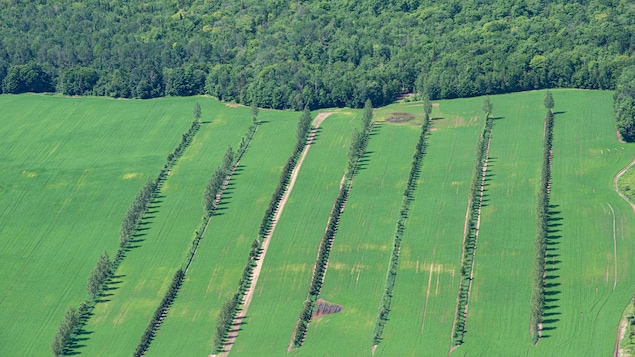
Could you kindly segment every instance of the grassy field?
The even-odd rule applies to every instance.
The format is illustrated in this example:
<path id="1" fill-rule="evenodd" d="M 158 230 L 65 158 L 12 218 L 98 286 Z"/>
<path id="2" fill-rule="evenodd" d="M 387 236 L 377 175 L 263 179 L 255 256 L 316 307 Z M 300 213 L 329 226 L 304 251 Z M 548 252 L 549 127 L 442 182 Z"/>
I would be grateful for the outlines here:
<path id="1" fill-rule="evenodd" d="M 126 100 L 29 95 L 2 95 L 0 122 L 0 248 L 0 356 L 49 356 L 50 343 L 67 307 L 86 299 L 85 282 L 100 253 L 116 251 L 120 221 L 146 177 L 155 177 L 191 122 L 194 102 L 200 102 L 205 123 L 168 178 L 152 212 L 144 222 L 141 240 L 123 261 L 105 303 L 98 304 L 76 351 L 86 356 L 130 356 L 177 269 L 184 259 L 203 212 L 201 200 L 204 187 L 229 144 L 237 146 L 250 122 L 249 108 L 232 108 L 205 97 Z M 613 176 L 635 156 L 635 145 L 616 142 L 611 92 L 553 90 L 555 118 L 551 196 L 551 228 L 547 261 L 547 307 L 543 335 L 536 347 L 530 343 L 529 308 L 535 233 L 535 203 L 542 157 L 544 91 L 492 96 L 494 125 L 465 341 L 452 356 L 527 355 L 531 356 L 612 355 L 621 312 L 633 296 L 635 236 L 634 210 L 613 191 Z M 406 226 L 389 320 L 375 355 L 446 355 L 449 349 L 456 298 L 467 195 L 473 169 L 474 147 L 482 126 L 482 98 L 441 101 L 435 104 L 428 148 Z M 343 313 L 321 316 L 310 323 L 304 346 L 290 355 L 370 355 L 372 334 L 383 289 L 398 214 L 419 130 L 421 103 L 400 103 L 376 110 L 375 119 L 413 119 L 404 123 L 381 123 L 370 141 L 335 237 L 321 298 L 344 307 Z M 199 248 L 186 280 L 147 356 L 208 355 L 219 305 L 234 290 L 281 169 L 292 150 L 298 113 L 262 110 L 259 117 L 264 120 Z M 325 120 L 303 165 L 293 191 L 273 235 L 251 306 L 230 356 L 286 355 L 291 335 L 307 292 L 318 247 L 343 174 L 352 127 L 359 127 L 359 111 L 342 109 Z M 628 185 L 635 175 L 628 171 L 621 184 Z"/>
<path id="2" fill-rule="evenodd" d="M 119 243 L 118 231 L 121 220 L 146 177 L 156 175 L 165 161 L 165 157 L 177 144 L 192 121 L 191 109 L 196 98 L 180 99 L 167 98 L 149 101 L 131 101 L 100 98 L 67 98 L 37 95 L 1 95 L 0 102 L 3 111 L 0 120 L 0 224 L 0 313 L 3 326 L 0 330 L 0 356 L 48 355 L 51 341 L 67 307 L 87 298 L 85 286 L 87 278 L 101 253 L 106 250 L 113 254 Z M 209 102 L 201 102 L 204 112 L 209 113 L 213 107 Z"/>
<path id="3" fill-rule="evenodd" d="M 485 349 L 475 355 L 488 354 L 517 355 L 520 348 L 530 346 L 529 321 L 529 304 L 531 293 L 531 275 L 534 258 L 534 245 L 536 230 L 536 197 L 542 162 L 542 154 L 544 119 L 543 92 L 533 92 L 492 98 L 495 119 L 490 149 L 486 186 L 475 259 L 474 276 L 467 317 L 465 344 L 455 352 L 460 355 L 464 349 L 476 346 Z"/>
<path id="4" fill-rule="evenodd" d="M 634 144 L 621 144 L 616 141 L 615 130 L 612 120 L 612 92 L 572 91 L 554 91 L 555 110 L 553 176 L 551 203 L 555 206 L 553 210 L 552 257 L 554 270 L 549 272 L 553 286 L 548 291 L 549 304 L 547 330 L 533 354 L 537 356 L 559 356 L 579 354 L 598 356 L 613 355 L 620 315 L 634 293 L 635 278 L 632 273 L 635 266 L 633 255 L 635 248 L 635 224 L 633 212 L 629 205 L 616 194 L 612 186 L 613 176 L 633 159 L 635 148 Z"/>
<path id="5" fill-rule="evenodd" d="M 295 130 L 299 113 L 286 113 L 282 115 L 278 112 L 262 110 L 258 116 L 263 122 L 256 133 L 250 147 L 241 160 L 239 168 L 232 177 L 229 188 L 225 193 L 218 212 L 212 219 L 201 243 L 177 298 L 151 346 L 147 356 L 204 356 L 210 352 L 212 345 L 212 338 L 220 308 L 223 302 L 235 293 L 253 240 L 257 235 L 261 220 L 278 182 L 283 167 L 292 151 L 295 144 Z"/>
<path id="6" fill-rule="evenodd" d="M 339 186 L 346 164 L 346 155 L 353 126 L 358 126 L 359 118 L 349 112 L 330 115 L 322 124 L 320 131 L 303 164 L 294 187 L 271 240 L 246 321 L 231 351 L 231 356 L 285 355 L 294 327 L 307 294 L 318 247 L 332 206 L 338 193 Z"/>
<path id="7" fill-rule="evenodd" d="M 377 311 L 385 285 L 386 274 L 392 248 L 395 227 L 409 173 L 412 157 L 419 133 L 419 126 L 405 125 L 379 124 L 372 134 L 359 170 L 354 179 L 352 190 L 345 208 L 331 252 L 324 284 L 321 293 L 321 298 L 344 307 L 344 312 L 315 318 L 311 321 L 303 347 L 299 351 L 298 355 L 341 355 L 358 356 L 370 353 L 372 336 L 377 316 Z"/>
<path id="8" fill-rule="evenodd" d="M 155 209 L 145 221 L 147 229 L 137 248 L 131 250 L 116 272 L 115 279 L 118 283 L 105 303 L 98 304 L 86 328 L 91 333 L 85 347 L 79 350 L 88 355 L 102 355 L 115 356 L 128 354 L 133 351 L 163 296 L 175 272 L 183 263 L 194 234 L 203 214 L 202 196 L 205 185 L 212 173 L 220 163 L 227 145 L 237 146 L 251 121 L 249 112 L 243 108 L 213 111 L 202 118 L 212 121 L 203 125 L 191 145 L 180 159 L 162 188 Z"/>
<path id="9" fill-rule="evenodd" d="M 433 119 L 432 130 L 428 137 L 428 150 L 424 157 L 417 189 L 411 207 L 401 248 L 397 278 L 388 322 L 384 331 L 383 340 L 378 346 L 375 356 L 421 356 L 423 351 L 430 356 L 442 356 L 448 353 L 460 273 L 461 248 L 469 188 L 474 165 L 474 151 L 483 123 L 482 118 L 476 118 L 480 114 L 481 98 L 463 100 L 441 101 L 439 106 L 433 108 Z"/>

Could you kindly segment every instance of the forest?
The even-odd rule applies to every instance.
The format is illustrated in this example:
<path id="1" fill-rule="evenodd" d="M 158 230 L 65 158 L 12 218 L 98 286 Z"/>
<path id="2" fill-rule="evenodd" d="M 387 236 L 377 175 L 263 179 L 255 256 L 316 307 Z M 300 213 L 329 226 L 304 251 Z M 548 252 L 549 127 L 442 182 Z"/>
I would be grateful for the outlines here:
<path id="1" fill-rule="evenodd" d="M 207 93 L 222 100 L 279 109 L 292 109 L 332 107 L 362 107 L 367 98 L 376 106 L 388 104 L 403 93 L 420 93 L 424 87 L 430 99 L 452 98 L 560 87 L 614 90 L 623 68 L 635 64 L 632 54 L 635 42 L 635 8 L 630 1 L 592 0 L 565 1 L 401 0 L 322 1 L 254 0 L 229 1 L 225 0 L 130 0 L 49 1 L 1 0 L 0 5 L 0 77 L 3 93 L 56 91 L 68 95 L 91 95 L 130 98 L 148 98 L 164 96 L 184 96 Z"/>

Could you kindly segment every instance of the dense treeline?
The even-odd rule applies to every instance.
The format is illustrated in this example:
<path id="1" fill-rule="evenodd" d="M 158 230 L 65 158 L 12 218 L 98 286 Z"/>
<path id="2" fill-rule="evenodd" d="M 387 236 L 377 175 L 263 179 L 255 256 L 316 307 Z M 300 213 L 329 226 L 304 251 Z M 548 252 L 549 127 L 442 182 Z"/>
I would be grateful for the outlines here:
<path id="1" fill-rule="evenodd" d="M 297 141 L 292 153 L 284 167 L 281 174 L 279 183 L 274 192 L 265 213 L 259 229 L 258 235 L 255 239 L 252 245 L 245 268 L 239 281 L 237 292 L 231 297 L 226 300 L 219 314 L 213 338 L 213 351 L 218 352 L 222 350 L 223 344 L 235 316 L 251 283 L 252 272 L 260 255 L 263 242 L 268 238 L 274 219 L 277 210 L 290 182 L 292 173 L 306 144 L 311 127 L 312 118 L 308 107 L 305 107 L 297 126 Z M 257 112 L 257 108 L 252 108 L 252 115 Z"/>
<path id="2" fill-rule="evenodd" d="M 552 145 L 553 135 L 554 115 L 552 111 L 554 104 L 551 92 L 547 92 L 545 98 L 545 106 L 547 109 L 547 113 L 545 117 L 543 149 L 543 161 L 541 171 L 540 184 L 537 195 L 537 218 L 536 222 L 537 226 L 535 245 L 535 257 L 532 278 L 532 294 L 530 306 L 530 322 L 532 342 L 536 344 L 540 336 L 540 325 L 543 319 L 545 304 L 544 296 L 545 292 L 546 256 L 548 233 L 549 203 L 549 197 L 551 181 Z"/>
<path id="3" fill-rule="evenodd" d="M 618 80 L 614 96 L 614 108 L 616 120 L 616 127 L 622 138 L 626 141 L 635 141 L 635 67 L 627 67 L 622 73 Z"/>
<path id="4" fill-rule="evenodd" d="M 405 229 L 405 223 L 408 216 L 409 207 L 413 197 L 414 190 L 416 189 L 422 161 L 427 145 L 427 137 L 429 128 L 431 109 L 428 100 L 424 100 L 424 119 L 418 141 L 415 148 L 408 180 L 399 214 L 399 218 L 396 225 L 393 247 L 386 278 L 385 288 L 379 305 L 378 314 L 372 340 L 373 345 L 379 344 L 382 338 L 384 328 L 388 320 L 395 282 L 397 273 L 399 256 L 401 243 Z"/>
<path id="5" fill-rule="evenodd" d="M 221 165 L 215 170 L 206 186 L 203 197 L 203 204 L 206 212 L 210 212 L 214 207 L 218 194 L 222 191 L 225 180 L 232 170 L 234 162 L 234 153 L 231 146 L 228 146 L 223 158 Z"/>
<path id="6" fill-rule="evenodd" d="M 464 339 L 467 307 L 472 278 L 477 236 L 477 227 L 480 211 L 482 204 L 482 196 L 486 172 L 485 166 L 488 158 L 489 145 L 494 121 L 493 117 L 491 116 L 492 108 L 489 98 L 485 98 L 483 104 L 483 110 L 485 113 L 485 123 L 476 147 L 475 154 L 476 154 L 474 168 L 468 199 L 469 210 L 465 234 L 463 238 L 463 248 L 461 266 L 461 277 L 457 299 L 457 309 L 455 316 L 452 339 L 452 345 L 457 346 L 462 344 Z"/>
<path id="7" fill-rule="evenodd" d="M 348 162 L 343 181 L 339 189 L 336 199 L 329 216 L 326 229 L 321 240 L 316 260 L 307 298 L 304 303 L 292 337 L 292 347 L 297 348 L 301 347 L 305 337 L 308 325 L 311 319 L 324 279 L 332 245 L 336 234 L 340 218 L 352 186 L 352 181 L 358 164 L 365 150 L 373 126 L 372 121 L 372 104 L 370 100 L 366 100 L 364 110 L 362 117 L 362 131 L 354 130 L 348 153 Z"/>
<path id="8" fill-rule="evenodd" d="M 386 104 L 402 92 L 418 92 L 425 86 L 432 98 L 450 98 L 554 87 L 572 87 L 594 89 L 614 88 L 623 67 L 635 64 L 632 56 L 635 42 L 635 8 L 625 1 L 603 0 L 576 1 L 550 0 L 539 2 L 449 1 L 418 0 L 309 2 L 290 0 L 243 1 L 167 0 L 129 1 L 114 0 L 58 1 L 44 0 L 36 2 L 19 0 L 0 2 L 0 80 L 6 93 L 56 90 L 64 94 L 147 98 L 165 95 L 187 95 L 208 93 L 223 100 L 257 104 L 261 107 L 302 109 L 306 104 L 311 108 L 341 106 L 361 107 L 368 97 L 377 107 Z"/>
<path id="9" fill-rule="evenodd" d="M 184 278 L 184 274 L 183 270 L 179 268 L 175 274 L 167 291 L 159 305 L 155 311 L 151 320 L 143 334 L 137 347 L 133 355 L 135 357 L 139 357 L 144 355 L 156 333 L 161 322 L 175 298 L 182 283 Z"/>
<path id="10" fill-rule="evenodd" d="M 142 218 L 154 198 L 155 193 L 158 187 L 158 183 L 149 178 L 148 178 L 136 196 L 123 219 L 120 230 L 120 246 L 122 247 L 126 245 L 130 240 Z"/>
<path id="11" fill-rule="evenodd" d="M 102 291 L 108 278 L 109 278 L 111 273 L 112 263 L 109 258 L 107 252 L 104 252 L 100 257 L 94 269 L 91 273 L 88 280 L 87 285 L 87 291 L 89 295 L 93 300 L 97 298 Z"/>

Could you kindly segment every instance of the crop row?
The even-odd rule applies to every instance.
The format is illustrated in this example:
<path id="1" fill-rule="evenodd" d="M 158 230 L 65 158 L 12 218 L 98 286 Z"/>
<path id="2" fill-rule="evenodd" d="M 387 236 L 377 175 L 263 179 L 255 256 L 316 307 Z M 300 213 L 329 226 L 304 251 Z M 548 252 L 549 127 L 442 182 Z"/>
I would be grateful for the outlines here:
<path id="1" fill-rule="evenodd" d="M 273 194 L 260 226 L 258 234 L 252 245 L 245 268 L 238 284 L 238 291 L 224 303 L 219 315 L 213 338 L 213 351 L 218 352 L 222 349 L 225 339 L 245 295 L 251 284 L 251 279 L 253 271 L 262 252 L 262 244 L 269 236 L 277 210 L 291 180 L 292 173 L 306 144 L 311 126 L 311 116 L 307 106 L 304 111 L 298 123 L 297 130 L 297 141 L 293 151 L 282 171 L 279 183 Z"/>
<path id="2" fill-rule="evenodd" d="M 120 245 L 112 262 L 106 253 L 102 254 L 95 268 L 91 273 L 87 282 L 87 291 L 90 298 L 81 302 L 78 309 L 70 307 L 59 325 L 51 345 L 51 350 L 54 356 L 64 356 L 73 346 L 74 336 L 83 328 L 100 296 L 112 275 L 116 270 L 123 259 L 128 249 L 127 245 L 138 228 L 139 224 L 149 208 L 152 201 L 156 196 L 162 184 L 167 178 L 169 171 L 192 141 L 201 124 L 200 118 L 195 118 L 187 132 L 182 135 L 181 141 L 171 154 L 169 154 L 165 163 L 156 180 L 148 179 L 139 191 L 123 219 L 120 231 Z"/>
<path id="3" fill-rule="evenodd" d="M 401 243 L 405 229 L 405 224 L 413 194 L 416 188 L 423 157 L 427 146 L 427 138 L 430 122 L 429 118 L 431 108 L 425 107 L 425 113 L 424 120 L 416 147 L 414 152 L 406 188 L 404 192 L 403 199 L 399 214 L 399 218 L 396 225 L 392 254 L 391 254 L 384 291 L 379 305 L 377 317 L 373 335 L 372 344 L 377 345 L 381 340 L 384 328 L 388 320 L 398 266 L 398 262 Z"/>
<path id="4" fill-rule="evenodd" d="M 468 198 L 468 207 L 469 213 L 463 240 L 463 247 L 461 269 L 461 277 L 457 299 L 457 308 L 456 308 L 452 339 L 452 346 L 457 346 L 462 344 L 464 339 L 467 308 L 469 297 L 469 293 L 471 285 L 478 230 L 478 223 L 482 202 L 488 156 L 494 120 L 491 116 L 491 106 L 487 98 L 484 105 L 484 110 L 486 114 L 486 118 L 483 129 L 477 144 L 474 170 Z"/>
<path id="5" fill-rule="evenodd" d="M 352 187 L 352 183 L 359 161 L 363 155 L 371 132 L 373 127 L 372 118 L 372 104 L 367 100 L 362 117 L 362 131 L 354 131 L 348 153 L 348 162 L 346 171 L 336 199 L 329 216 L 326 229 L 321 240 L 314 268 L 307 298 L 304 303 L 292 337 L 292 347 L 297 348 L 301 347 L 319 295 L 322 287 L 328 263 L 330 253 L 341 215 Z"/>
<path id="6" fill-rule="evenodd" d="M 554 118 L 551 108 L 553 106 L 553 100 L 549 99 L 552 93 L 548 92 L 544 102 L 548 109 L 547 113 L 545 117 L 543 149 L 543 162 L 541 170 L 540 184 L 537 196 L 537 205 L 536 209 L 537 213 L 537 227 L 535 245 L 535 257 L 532 278 L 532 295 L 530 305 L 530 323 L 532 342 L 537 343 L 540 336 L 540 328 L 543 318 L 545 306 L 545 295 L 546 253 L 548 233 L 549 198 L 551 179 L 552 147 Z"/>

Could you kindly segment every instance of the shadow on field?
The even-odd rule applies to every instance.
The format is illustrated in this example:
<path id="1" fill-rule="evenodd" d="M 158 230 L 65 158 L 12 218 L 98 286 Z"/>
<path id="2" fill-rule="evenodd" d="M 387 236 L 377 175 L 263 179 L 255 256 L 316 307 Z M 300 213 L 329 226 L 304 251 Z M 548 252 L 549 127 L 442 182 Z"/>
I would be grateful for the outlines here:
<path id="1" fill-rule="evenodd" d="M 310 142 L 307 142 L 307 146 L 312 145 L 314 145 L 318 140 L 323 130 L 322 127 L 318 127 L 315 132 L 315 134 Z"/>
<path id="2" fill-rule="evenodd" d="M 370 163 L 371 158 L 375 151 L 371 151 L 365 150 L 363 154 L 359 160 L 357 166 L 357 172 L 365 170 L 367 168 L 369 161 Z M 379 123 L 375 123 L 371 132 L 368 136 L 374 136 L 379 134 L 380 129 L 383 125 Z"/>
<path id="3" fill-rule="evenodd" d="M 488 188 L 491 184 L 492 177 L 496 176 L 493 172 L 494 163 L 496 162 L 496 157 L 489 157 L 487 161 L 487 168 L 485 174 L 483 186 L 483 191 L 481 204 L 481 208 L 488 206 L 488 202 L 490 201 L 488 192 Z"/>
<path id="4" fill-rule="evenodd" d="M 561 269 L 557 266 L 561 263 L 559 250 L 558 246 L 562 237 L 560 233 L 563 219 L 560 211 L 556 209 L 560 206 L 552 203 L 549 207 L 547 220 L 548 222 L 548 232 L 546 244 L 547 245 L 545 258 L 546 262 L 546 272 L 544 289 L 545 305 L 545 309 L 543 315 L 542 333 L 541 338 L 547 338 L 551 336 L 544 332 L 555 330 L 560 319 L 561 314 L 558 303 L 560 299 L 559 296 L 561 294 L 558 270 Z"/>

